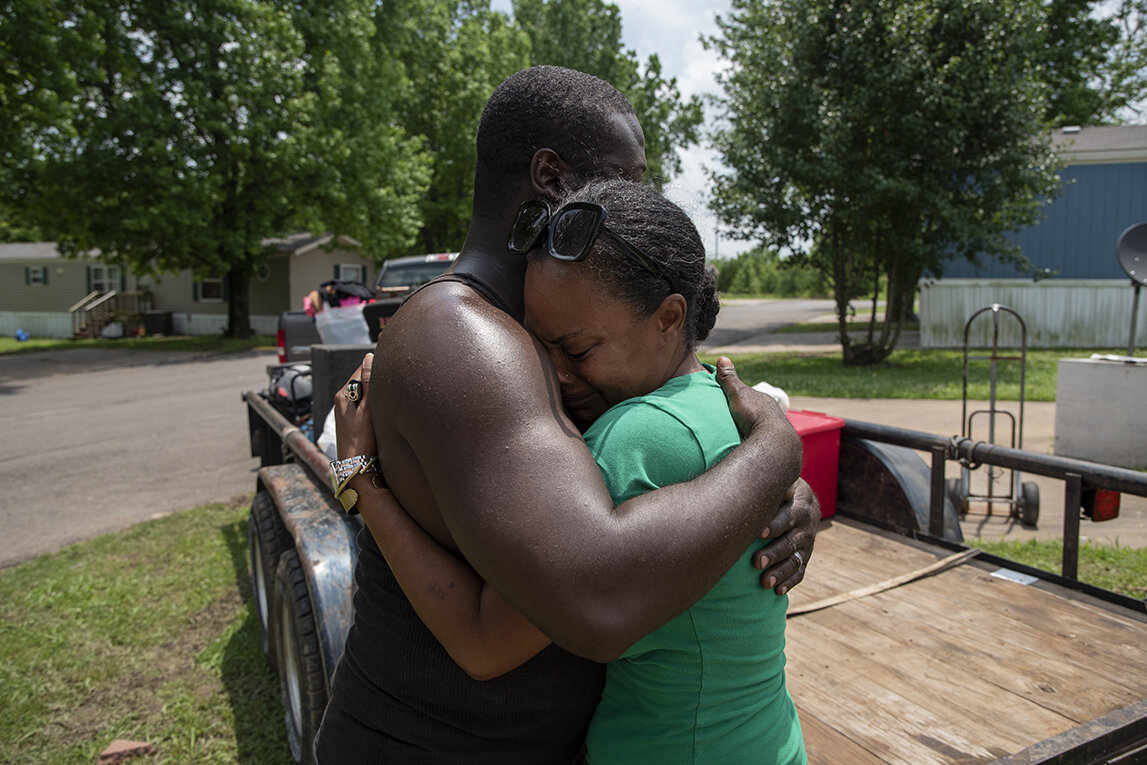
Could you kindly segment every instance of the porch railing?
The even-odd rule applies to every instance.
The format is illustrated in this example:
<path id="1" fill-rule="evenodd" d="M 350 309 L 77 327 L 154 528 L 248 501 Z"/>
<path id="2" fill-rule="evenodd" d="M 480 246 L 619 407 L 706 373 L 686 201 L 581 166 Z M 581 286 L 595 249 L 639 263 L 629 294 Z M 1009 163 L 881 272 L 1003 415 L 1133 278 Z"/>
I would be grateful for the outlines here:
<path id="1" fill-rule="evenodd" d="M 140 291 L 94 290 L 69 308 L 72 319 L 72 329 L 74 337 L 99 337 L 105 328 L 114 321 L 120 321 L 124 323 L 125 334 L 129 334 L 134 328 L 142 325 L 142 315 L 152 309 L 152 293 Z"/>

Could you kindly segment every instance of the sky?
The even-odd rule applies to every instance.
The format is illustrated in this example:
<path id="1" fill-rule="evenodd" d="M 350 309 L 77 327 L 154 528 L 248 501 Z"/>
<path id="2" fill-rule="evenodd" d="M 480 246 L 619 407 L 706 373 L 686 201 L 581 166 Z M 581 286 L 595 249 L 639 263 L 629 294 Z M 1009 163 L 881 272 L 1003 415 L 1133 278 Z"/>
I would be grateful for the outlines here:
<path id="1" fill-rule="evenodd" d="M 693 95 L 719 94 L 714 74 L 722 68 L 723 62 L 715 52 L 704 50 L 699 38 L 717 34 L 716 14 L 728 14 L 729 0 L 611 0 L 621 11 L 624 48 L 633 50 L 642 64 L 655 52 L 661 60 L 663 78 L 675 77 L 679 91 L 685 99 Z M 668 197 L 688 212 L 704 238 L 709 257 L 729 258 L 750 249 L 754 244 L 719 236 L 714 214 L 708 210 L 708 183 L 704 168 L 718 168 L 720 162 L 702 138 L 702 144 L 681 152 L 682 171 L 665 190 Z M 511 0 L 493 0 L 493 9 L 512 14 Z M 711 108 L 706 108 L 705 132 L 712 124 Z"/>

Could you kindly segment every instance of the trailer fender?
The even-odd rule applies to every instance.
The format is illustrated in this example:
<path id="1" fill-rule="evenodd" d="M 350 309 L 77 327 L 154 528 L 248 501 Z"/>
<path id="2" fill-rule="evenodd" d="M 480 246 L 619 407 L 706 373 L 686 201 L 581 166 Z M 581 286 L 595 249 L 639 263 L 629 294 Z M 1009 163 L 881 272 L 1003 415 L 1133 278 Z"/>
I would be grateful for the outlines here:
<path id="1" fill-rule="evenodd" d="M 902 532 L 929 531 L 931 491 L 931 469 L 916 452 L 909 448 L 865 439 L 845 437 L 841 441 L 838 480 L 838 511 L 845 515 L 856 516 Z M 943 537 L 954 542 L 963 542 L 963 537 L 956 508 L 945 492 L 943 518 Z"/>
<path id="2" fill-rule="evenodd" d="M 346 637 L 353 620 L 353 574 L 358 552 L 357 535 L 362 523 L 355 517 L 347 516 L 325 487 L 319 487 L 307 471 L 297 463 L 260 468 L 258 480 L 259 489 L 270 493 L 286 530 L 292 539 L 305 576 L 320 643 L 325 677 L 328 682 L 342 653 Z"/>

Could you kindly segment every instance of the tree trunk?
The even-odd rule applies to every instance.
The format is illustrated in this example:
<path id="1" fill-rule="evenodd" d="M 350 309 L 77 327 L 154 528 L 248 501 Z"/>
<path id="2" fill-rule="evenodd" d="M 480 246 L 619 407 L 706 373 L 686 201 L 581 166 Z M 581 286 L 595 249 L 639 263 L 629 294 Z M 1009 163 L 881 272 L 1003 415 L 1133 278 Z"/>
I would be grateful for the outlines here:
<path id="1" fill-rule="evenodd" d="M 250 315 L 249 274 L 243 270 L 232 268 L 225 277 L 228 291 L 228 324 L 226 335 L 231 338 L 245 339 L 251 336 Z"/>

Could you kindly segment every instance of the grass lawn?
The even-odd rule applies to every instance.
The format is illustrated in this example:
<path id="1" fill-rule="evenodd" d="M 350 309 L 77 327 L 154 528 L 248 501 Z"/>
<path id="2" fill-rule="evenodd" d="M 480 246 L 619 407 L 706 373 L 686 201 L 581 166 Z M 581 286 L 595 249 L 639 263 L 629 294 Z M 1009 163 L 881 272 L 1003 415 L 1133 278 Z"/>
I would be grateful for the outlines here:
<path id="1" fill-rule="evenodd" d="M 959 350 L 917 349 L 898 349 L 883 363 L 867 367 L 842 367 L 840 351 L 824 353 L 796 353 L 792 352 L 743 354 L 732 356 L 742 379 L 748 382 L 767 381 L 785 390 L 789 395 L 844 398 L 916 398 L 959 401 L 963 395 L 963 352 Z M 10 337 L 0 337 L 0 355 L 25 352 L 74 348 L 126 348 L 142 350 L 167 350 L 223 353 L 247 350 L 269 350 L 275 347 L 275 340 L 267 335 L 240 340 L 210 336 L 126 338 L 115 340 L 31 340 L 21 343 Z M 1025 369 L 1025 399 L 1031 401 L 1055 401 L 1057 365 L 1060 359 L 1086 357 L 1093 353 L 1125 353 L 1125 349 L 1042 349 L 1028 351 Z M 1017 400 L 1019 396 L 1020 363 L 997 362 L 997 397 L 1001 400 Z M 969 400 L 989 399 L 990 363 L 972 361 L 969 365 Z M 834 325 L 793 325 L 808 331 L 833 331 Z M 702 360 L 713 363 L 716 356 L 702 354 Z"/>
<path id="2" fill-rule="evenodd" d="M 246 529 L 247 503 L 241 506 L 213 504 L 138 525 L 122 533 L 105 536 L 0 572 L 0 686 L 5 690 L 0 709 L 0 762 L 33 765 L 91 764 L 114 739 L 144 740 L 155 746 L 157 755 L 130 760 L 142 763 L 290 763 L 277 678 L 263 657 L 248 572 Z"/>
<path id="3" fill-rule="evenodd" d="M 247 505 L 212 504 L 137 525 L 124 532 L 84 542 L 0 572 L 0 682 L 5 698 L 0 707 L 0 762 L 28 765 L 90 765 L 115 738 L 145 741 L 156 747 L 156 754 L 131 760 L 140 763 L 290 763 L 276 677 L 262 655 L 248 572 L 246 532 Z M 1147 592 L 1147 551 L 1084 543 L 1079 554 L 1081 579 L 1140 598 Z M 1020 545 L 977 543 L 997 555 L 1058 571 L 1059 543 L 1024 542 Z"/>
<path id="4" fill-rule="evenodd" d="M 766 381 L 786 391 L 789 395 L 840 398 L 889 398 L 959 400 L 963 397 L 964 355 L 962 350 L 918 349 L 895 350 L 886 362 L 866 367 L 843 367 L 840 351 L 818 354 L 787 352 L 732 355 L 742 380 L 751 383 Z M 1066 358 L 1086 358 L 1093 353 L 1126 353 L 1116 349 L 1055 349 L 1051 350 L 1028 350 L 1025 365 L 1015 362 L 997 362 L 997 399 L 1002 400 L 1019 400 L 1021 369 L 1024 373 L 1025 401 L 1055 401 L 1058 360 Z M 970 361 L 968 372 L 968 396 L 970 400 L 988 400 L 990 395 L 990 363 Z M 717 356 L 701 354 L 702 360 L 713 364 Z"/>

